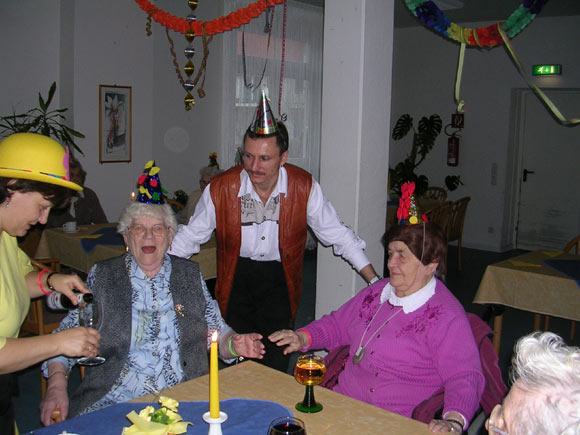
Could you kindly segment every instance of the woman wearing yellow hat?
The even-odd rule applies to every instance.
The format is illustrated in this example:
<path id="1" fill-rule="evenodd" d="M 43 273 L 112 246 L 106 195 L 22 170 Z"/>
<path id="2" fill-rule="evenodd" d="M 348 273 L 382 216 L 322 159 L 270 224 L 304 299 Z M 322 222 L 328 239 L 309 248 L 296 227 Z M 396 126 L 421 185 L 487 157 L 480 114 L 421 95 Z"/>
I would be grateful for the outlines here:
<path id="1" fill-rule="evenodd" d="M 57 355 L 78 356 L 93 356 L 97 354 L 100 336 L 96 330 L 88 328 L 75 328 L 58 333 L 26 338 L 18 338 L 20 327 L 28 312 L 31 298 L 47 295 L 55 290 L 76 301 L 72 289 L 88 292 L 82 280 L 75 275 L 49 273 L 48 269 L 38 272 L 33 269 L 27 256 L 18 247 L 16 237 L 25 235 L 29 228 L 37 223 L 45 224 L 50 208 L 64 203 L 74 191 L 83 189 L 69 180 L 69 153 L 59 143 L 48 137 L 31 133 L 16 133 L 0 141 L 0 434 L 11 434 L 15 432 L 14 415 L 11 398 L 15 382 L 15 372 Z"/>

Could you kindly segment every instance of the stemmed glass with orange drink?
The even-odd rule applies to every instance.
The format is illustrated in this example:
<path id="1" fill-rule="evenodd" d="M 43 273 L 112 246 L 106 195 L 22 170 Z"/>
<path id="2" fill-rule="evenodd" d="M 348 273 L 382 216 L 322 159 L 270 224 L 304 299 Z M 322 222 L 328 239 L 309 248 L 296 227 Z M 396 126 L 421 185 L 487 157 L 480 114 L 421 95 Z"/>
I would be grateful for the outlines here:
<path id="1" fill-rule="evenodd" d="M 306 387 L 305 395 L 303 401 L 296 404 L 296 409 L 302 412 L 309 413 L 313 413 L 318 412 L 323 409 L 323 405 L 315 401 L 313 386 L 321 383 L 324 379 L 326 371 L 326 367 L 323 358 L 317 355 L 311 354 L 306 354 L 299 357 L 296 364 L 294 372 L 294 376 L 297 381 L 298 382 Z"/>

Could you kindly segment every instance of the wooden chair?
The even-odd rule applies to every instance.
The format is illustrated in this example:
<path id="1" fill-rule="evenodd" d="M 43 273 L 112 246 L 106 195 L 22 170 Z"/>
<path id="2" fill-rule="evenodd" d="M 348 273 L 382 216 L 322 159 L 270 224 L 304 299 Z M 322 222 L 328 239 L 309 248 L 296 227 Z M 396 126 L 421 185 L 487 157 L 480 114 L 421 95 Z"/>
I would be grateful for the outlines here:
<path id="1" fill-rule="evenodd" d="M 48 258 L 38 259 L 34 258 L 42 233 L 42 228 L 37 226 L 30 229 L 28 233 L 23 237 L 19 238 L 18 247 L 29 256 L 32 266 L 38 270 L 49 269 L 55 272 L 60 272 L 61 268 L 59 259 L 53 258 Z M 45 314 L 43 297 L 32 300 L 29 312 L 25 320 L 20 329 L 21 333 L 38 335 L 47 334 L 51 332 L 60 324 L 60 320 L 45 323 L 44 313 Z"/>
<path id="2" fill-rule="evenodd" d="M 55 328 L 59 326 L 60 321 L 49 322 L 45 323 L 44 298 L 40 297 L 31 301 L 30 310 L 20 329 L 21 333 L 40 335 L 51 333 Z M 60 271 L 60 264 L 58 259 L 49 259 L 39 260 L 31 259 L 31 263 L 37 270 L 49 269 L 56 272 Z"/>
<path id="3" fill-rule="evenodd" d="M 447 230 L 450 218 L 451 218 L 451 202 L 443 202 L 442 204 L 427 211 L 426 214 L 429 221 L 438 224 L 442 230 L 444 234 L 447 234 Z"/>
<path id="4" fill-rule="evenodd" d="M 44 297 L 40 297 L 31 301 L 30 309 L 20 329 L 20 334 L 27 334 L 42 335 L 50 333 L 59 326 L 61 320 L 48 322 L 45 319 Z M 38 270 L 49 269 L 56 272 L 60 271 L 60 264 L 58 259 L 46 259 L 41 262 L 41 261 L 34 259 L 30 259 L 32 265 Z M 46 392 L 47 385 L 46 381 L 41 372 L 41 397 L 43 398 Z"/>
<path id="5" fill-rule="evenodd" d="M 449 243 L 454 241 L 458 241 L 458 270 L 461 271 L 461 257 L 462 235 L 467 206 L 470 200 L 470 197 L 465 197 L 451 203 L 451 213 L 447 229 L 447 242 Z"/>
<path id="6" fill-rule="evenodd" d="M 446 201 L 447 197 L 447 191 L 443 188 L 435 186 L 432 186 L 427 188 L 426 192 L 422 195 L 423 198 L 428 199 L 433 199 L 441 201 Z"/>
<path id="7" fill-rule="evenodd" d="M 578 235 L 569 242 L 565 247 L 563 251 L 567 253 L 569 253 L 574 249 L 576 255 L 580 255 L 580 235 Z"/>

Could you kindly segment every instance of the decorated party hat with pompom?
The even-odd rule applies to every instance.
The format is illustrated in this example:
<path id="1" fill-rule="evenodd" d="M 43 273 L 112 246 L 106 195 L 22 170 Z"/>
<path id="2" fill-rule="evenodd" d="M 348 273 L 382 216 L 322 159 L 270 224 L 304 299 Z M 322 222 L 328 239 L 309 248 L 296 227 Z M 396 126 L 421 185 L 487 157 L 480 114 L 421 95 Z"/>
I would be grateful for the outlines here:
<path id="1" fill-rule="evenodd" d="M 256 109 L 256 113 L 253 121 L 249 129 L 254 133 L 260 135 L 268 135 L 276 133 L 277 129 L 277 123 L 269 104 L 269 101 L 267 97 L 267 89 L 262 86 L 261 95 L 261 100 Z"/>
<path id="2" fill-rule="evenodd" d="M 415 182 L 406 182 L 401 187 L 401 197 L 399 200 L 399 205 L 397 211 L 397 218 L 400 225 L 411 225 L 423 222 L 428 222 L 427 216 L 422 213 L 415 195 L 414 196 L 415 186 Z"/>
<path id="3" fill-rule="evenodd" d="M 209 154 L 209 162 L 208 166 L 211 167 L 216 167 L 217 169 L 221 168 L 219 166 L 219 164 L 217 161 L 217 153 L 215 152 L 213 152 Z"/>
<path id="4" fill-rule="evenodd" d="M 143 173 L 138 179 L 137 186 L 139 190 L 135 201 L 137 201 L 148 204 L 165 204 L 164 196 L 167 192 L 162 187 L 159 177 L 160 168 L 156 166 L 154 160 L 150 160 L 145 165 Z"/>

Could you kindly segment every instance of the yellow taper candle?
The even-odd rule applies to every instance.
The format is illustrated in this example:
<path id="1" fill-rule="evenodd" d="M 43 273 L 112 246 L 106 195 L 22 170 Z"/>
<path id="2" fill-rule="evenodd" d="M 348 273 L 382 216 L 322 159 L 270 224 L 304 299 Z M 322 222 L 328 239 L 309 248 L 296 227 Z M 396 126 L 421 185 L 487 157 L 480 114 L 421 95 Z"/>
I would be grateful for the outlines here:
<path id="1" fill-rule="evenodd" d="M 210 418 L 219 418 L 220 414 L 219 395 L 218 361 L 218 345 L 217 341 L 218 335 L 217 331 L 214 331 L 211 338 L 210 353 L 210 397 L 209 402 L 210 414 Z"/>

